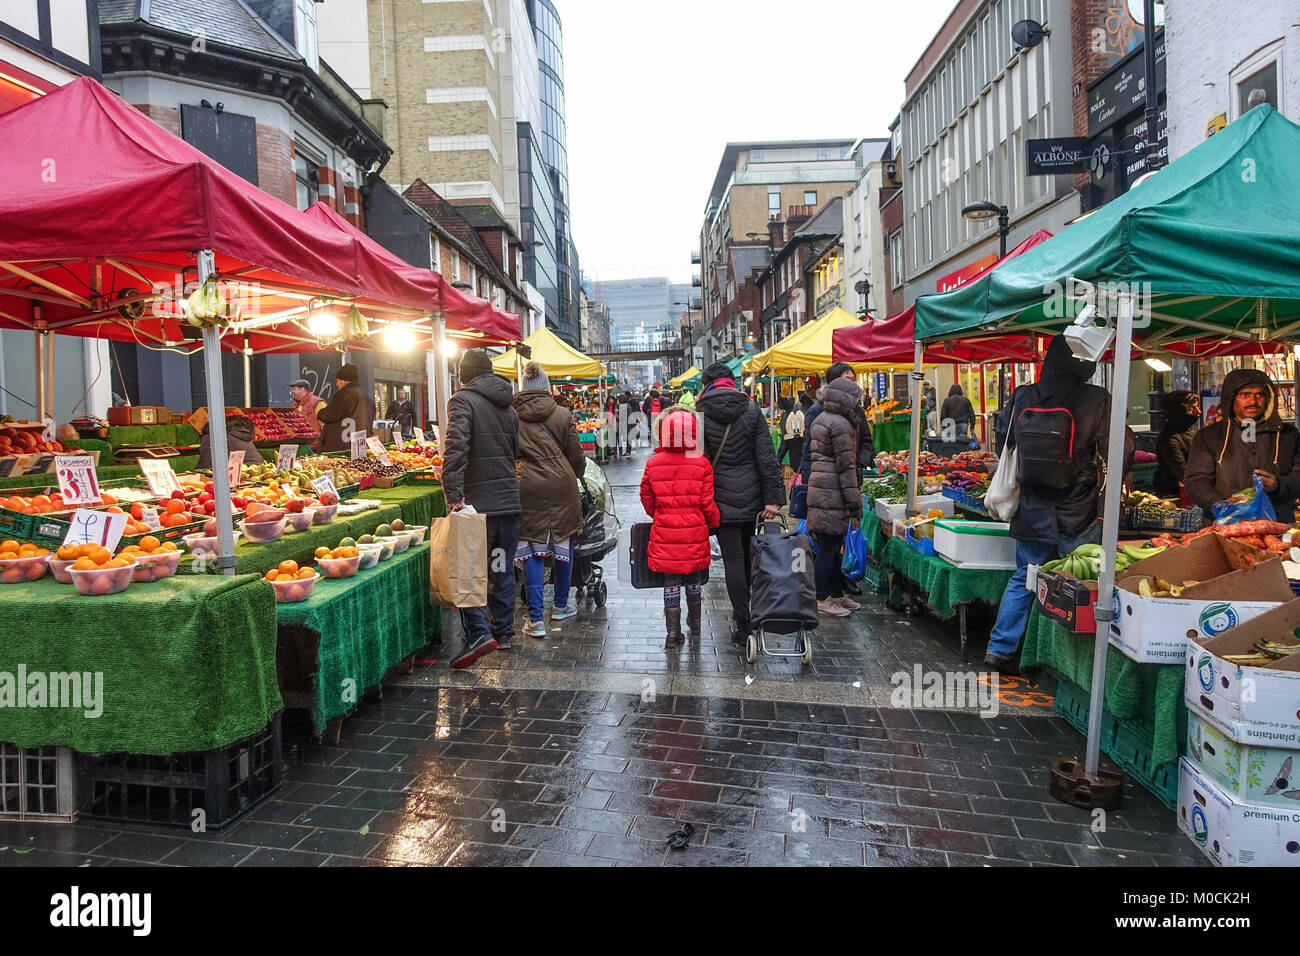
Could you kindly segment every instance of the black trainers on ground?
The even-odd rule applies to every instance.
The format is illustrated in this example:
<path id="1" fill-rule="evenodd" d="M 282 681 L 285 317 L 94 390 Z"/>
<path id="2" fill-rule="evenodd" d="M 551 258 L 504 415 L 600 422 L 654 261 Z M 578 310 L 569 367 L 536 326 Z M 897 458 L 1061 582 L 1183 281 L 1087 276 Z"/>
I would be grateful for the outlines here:
<path id="1" fill-rule="evenodd" d="M 513 650 L 513 646 L 511 640 L 512 635 L 508 634 L 495 636 L 493 639 L 496 645 L 496 649 L 499 651 Z"/>
<path id="2" fill-rule="evenodd" d="M 498 645 L 490 634 L 485 634 L 471 641 L 467 641 L 461 651 L 452 661 L 450 665 L 451 669 L 464 669 L 471 666 L 482 657 L 495 651 Z"/>

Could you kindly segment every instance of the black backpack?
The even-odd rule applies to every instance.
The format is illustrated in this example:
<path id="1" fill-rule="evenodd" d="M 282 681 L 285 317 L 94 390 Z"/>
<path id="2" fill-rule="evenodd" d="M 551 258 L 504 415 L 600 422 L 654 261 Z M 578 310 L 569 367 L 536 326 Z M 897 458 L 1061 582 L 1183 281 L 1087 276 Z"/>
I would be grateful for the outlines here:
<path id="1" fill-rule="evenodd" d="M 1075 485 L 1081 472 L 1074 459 L 1075 421 L 1071 410 L 1058 404 L 1040 403 L 1036 398 L 1030 406 L 1023 409 L 1015 421 L 1015 440 L 1019 460 L 1018 477 L 1023 484 L 1053 490 L 1067 490 Z"/>

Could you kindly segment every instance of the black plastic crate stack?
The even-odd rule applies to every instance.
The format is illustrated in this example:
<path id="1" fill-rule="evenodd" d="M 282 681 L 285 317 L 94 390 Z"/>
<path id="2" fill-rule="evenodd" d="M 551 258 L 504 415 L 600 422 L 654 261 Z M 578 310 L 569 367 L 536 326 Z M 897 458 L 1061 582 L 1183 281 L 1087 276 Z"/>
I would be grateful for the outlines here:
<path id="1" fill-rule="evenodd" d="M 195 810 L 202 810 L 207 831 L 220 831 L 266 800 L 280 786 L 282 771 L 281 712 L 275 715 L 264 730 L 224 747 L 208 751 L 162 756 L 111 754 L 99 756 L 80 755 L 80 771 L 83 799 L 80 813 L 85 817 L 122 822 L 193 828 Z"/>
<path id="2" fill-rule="evenodd" d="M 0 743 L 0 821 L 71 822 L 75 817 L 75 783 L 73 771 L 74 762 L 72 750 L 66 747 L 20 748 L 8 743 Z"/>

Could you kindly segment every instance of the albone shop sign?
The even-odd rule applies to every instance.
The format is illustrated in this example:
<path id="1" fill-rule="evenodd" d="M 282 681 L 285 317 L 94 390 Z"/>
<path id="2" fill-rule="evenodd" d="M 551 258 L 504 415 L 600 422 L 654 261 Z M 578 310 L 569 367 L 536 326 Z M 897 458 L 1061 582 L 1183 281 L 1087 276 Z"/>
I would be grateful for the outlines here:
<path id="1" fill-rule="evenodd" d="M 1065 137 L 1054 139 L 1032 139 L 1027 141 L 1027 175 L 1051 175 L 1084 171 L 1088 168 L 1090 157 L 1089 140 L 1085 137 Z"/>

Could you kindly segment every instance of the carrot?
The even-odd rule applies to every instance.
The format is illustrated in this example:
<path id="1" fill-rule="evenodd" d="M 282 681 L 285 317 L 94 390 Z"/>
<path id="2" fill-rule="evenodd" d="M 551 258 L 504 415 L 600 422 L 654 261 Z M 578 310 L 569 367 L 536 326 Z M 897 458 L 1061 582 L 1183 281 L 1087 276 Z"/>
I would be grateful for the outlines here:
<path id="1" fill-rule="evenodd" d="M 1284 542 L 1275 535 L 1266 535 L 1264 538 L 1264 543 L 1267 549 L 1271 552 L 1283 552 L 1289 550 L 1289 545 Z"/>
<path id="2" fill-rule="evenodd" d="M 1261 550 L 1265 549 L 1265 542 L 1261 537 L 1255 536 L 1239 536 L 1236 540 L 1243 544 L 1251 546 Z"/>

